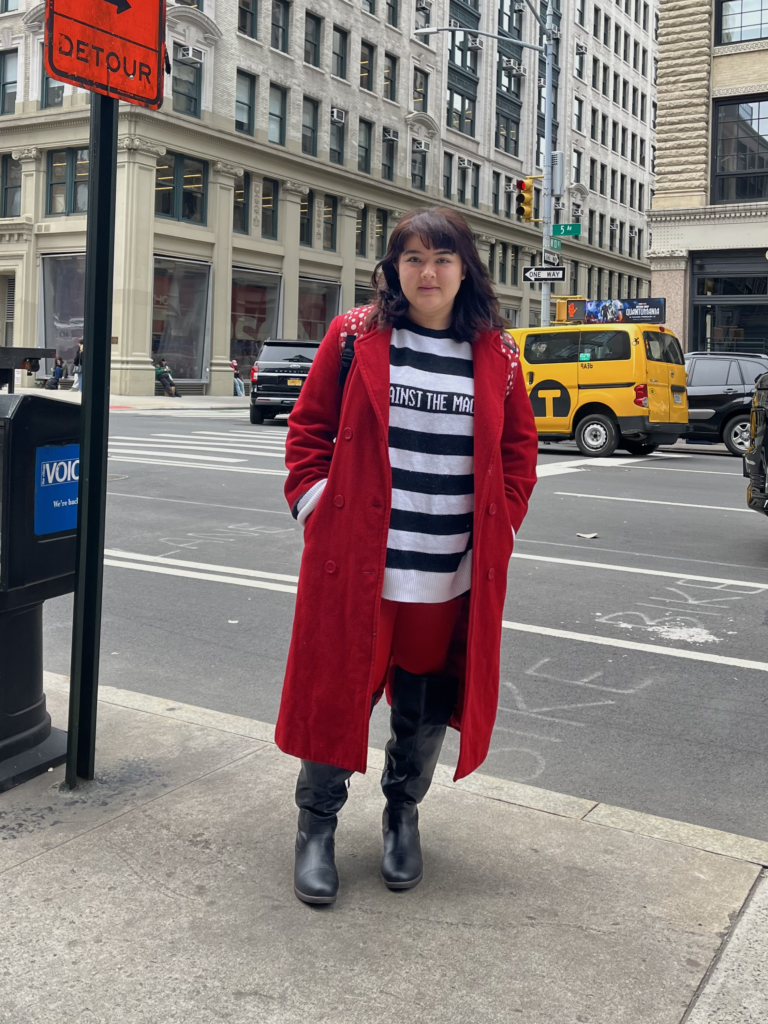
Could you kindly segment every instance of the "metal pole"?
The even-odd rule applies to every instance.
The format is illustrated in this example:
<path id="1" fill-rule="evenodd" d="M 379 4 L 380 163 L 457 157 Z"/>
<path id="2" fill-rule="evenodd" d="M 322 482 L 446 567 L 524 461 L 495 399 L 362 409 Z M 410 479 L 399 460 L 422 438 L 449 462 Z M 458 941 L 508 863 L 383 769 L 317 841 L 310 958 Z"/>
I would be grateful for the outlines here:
<path id="1" fill-rule="evenodd" d="M 553 116 L 552 94 L 553 82 L 553 40 L 552 33 L 553 25 L 552 0 L 548 0 L 545 33 L 545 59 L 546 63 L 545 80 L 545 122 L 542 235 L 542 264 L 544 248 L 551 235 L 552 215 L 552 138 Z M 541 284 L 541 326 L 545 327 L 550 326 L 550 298 L 551 284 L 546 281 Z"/>
<path id="2" fill-rule="evenodd" d="M 92 92 L 91 101 L 84 327 L 79 504 L 70 694 L 66 783 L 73 788 L 79 778 L 94 778 L 96 718 L 100 648 L 105 520 L 114 245 L 118 111 L 118 100 Z"/>

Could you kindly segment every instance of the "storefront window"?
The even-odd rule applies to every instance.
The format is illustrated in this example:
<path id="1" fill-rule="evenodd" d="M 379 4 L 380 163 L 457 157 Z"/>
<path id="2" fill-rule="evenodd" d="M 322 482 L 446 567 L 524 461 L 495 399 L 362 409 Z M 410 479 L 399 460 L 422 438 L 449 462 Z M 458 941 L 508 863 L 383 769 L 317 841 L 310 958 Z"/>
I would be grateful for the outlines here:
<path id="1" fill-rule="evenodd" d="M 154 363 L 165 356 L 175 378 L 182 379 L 201 380 L 207 378 L 207 355 L 206 351 L 210 266 L 206 264 L 156 257 L 154 268 L 154 295 L 152 329 L 152 358 Z"/>
<path id="2" fill-rule="evenodd" d="M 339 283 L 322 281 L 299 277 L 298 314 L 298 340 L 308 340 L 321 341 L 327 331 L 331 321 L 339 313 L 340 287 Z"/>
<path id="3" fill-rule="evenodd" d="M 693 332 L 691 350 L 704 352 L 731 351 L 768 354 L 768 304 L 693 304 Z"/>
<path id="4" fill-rule="evenodd" d="M 231 335 L 230 357 L 237 360 L 240 367 L 250 367 L 257 357 L 261 344 L 265 339 L 278 337 L 278 311 L 280 291 L 280 275 L 235 268 L 232 275 Z"/>
<path id="5" fill-rule="evenodd" d="M 58 356 L 70 365 L 83 335 L 84 315 L 85 255 L 67 255 L 47 256 L 42 259 L 43 275 L 43 298 L 45 347 L 54 348 Z"/>

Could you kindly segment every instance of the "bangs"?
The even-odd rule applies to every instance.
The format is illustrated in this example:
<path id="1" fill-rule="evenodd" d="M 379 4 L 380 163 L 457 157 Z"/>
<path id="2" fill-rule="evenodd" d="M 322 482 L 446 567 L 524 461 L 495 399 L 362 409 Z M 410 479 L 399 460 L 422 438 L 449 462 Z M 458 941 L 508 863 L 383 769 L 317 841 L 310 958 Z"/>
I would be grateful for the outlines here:
<path id="1" fill-rule="evenodd" d="M 463 247 L 456 227 L 443 215 L 433 210 L 420 210 L 409 221 L 407 234 L 403 232 L 401 252 L 405 246 L 408 236 L 417 235 L 425 247 L 437 250 L 443 249 L 455 253 L 460 253 Z"/>

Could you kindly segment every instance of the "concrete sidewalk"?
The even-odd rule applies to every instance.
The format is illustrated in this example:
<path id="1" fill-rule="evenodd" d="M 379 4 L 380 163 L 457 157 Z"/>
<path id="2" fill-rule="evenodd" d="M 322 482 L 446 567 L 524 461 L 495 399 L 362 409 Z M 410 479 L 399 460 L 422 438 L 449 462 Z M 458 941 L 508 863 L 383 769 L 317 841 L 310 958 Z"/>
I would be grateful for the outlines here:
<path id="1" fill-rule="evenodd" d="M 239 409 L 247 413 L 250 406 L 249 396 L 239 397 L 189 395 L 177 398 L 154 396 L 128 396 L 111 394 L 110 399 L 110 410 L 152 411 L 157 410 L 185 410 L 189 411 L 233 409 Z M 45 398 L 81 405 L 82 393 L 68 390 L 56 391 L 47 391 L 37 388 L 33 393 Z"/>
<path id="2" fill-rule="evenodd" d="M 682 1021 L 754 1024 L 768 1020 L 764 955 L 768 905 L 760 867 L 768 862 L 768 844 L 477 775 L 455 786 L 443 767 L 422 809 L 426 880 L 411 893 L 391 894 L 379 877 L 381 795 L 376 770 L 354 778 L 336 841 L 342 891 L 333 908 L 307 908 L 292 893 L 295 761 L 276 750 L 269 725 L 104 686 L 101 693 L 97 779 L 70 792 L 62 790 L 63 768 L 0 796 L 0 1021 L 9 1024 L 161 1024 L 301 1022 L 415 1024 L 575 1024 L 663 1024 Z M 66 722 L 67 680 L 49 675 L 45 686 L 56 725 Z M 371 765 L 380 769 L 382 753 L 371 751 Z"/>

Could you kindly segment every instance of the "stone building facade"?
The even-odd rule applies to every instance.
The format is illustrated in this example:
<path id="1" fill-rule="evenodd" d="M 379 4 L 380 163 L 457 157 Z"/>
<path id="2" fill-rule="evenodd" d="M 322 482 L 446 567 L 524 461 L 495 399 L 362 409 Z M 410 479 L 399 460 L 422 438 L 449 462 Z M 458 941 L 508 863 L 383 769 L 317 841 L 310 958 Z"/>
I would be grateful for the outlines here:
<path id="1" fill-rule="evenodd" d="M 653 235 L 650 257 L 654 295 L 667 296 L 668 321 L 688 350 L 768 352 L 768 0 L 661 0 L 660 7 L 656 188 L 648 223 Z"/>
<path id="2" fill-rule="evenodd" d="M 157 113 L 122 104 L 119 125 L 112 385 L 115 394 L 151 394 L 154 384 L 153 362 L 163 355 L 188 391 L 231 394 L 233 356 L 246 369 L 264 337 L 320 338 L 333 315 L 369 297 L 371 274 L 399 217 L 412 206 L 446 201 L 466 214 L 493 275 L 503 311 L 514 325 L 536 324 L 540 315 L 540 288 L 522 284 L 523 266 L 541 262 L 541 231 L 514 216 L 514 181 L 525 174 L 540 173 L 543 63 L 519 41 L 538 41 L 538 27 L 527 6 L 505 0 L 168 0 L 167 37 L 171 65 L 163 106 Z M 567 281 L 557 291 L 604 297 L 650 294 L 644 206 L 652 192 L 654 5 L 643 0 L 555 0 L 559 24 L 557 142 L 571 170 L 558 220 L 582 219 L 583 236 L 562 242 Z M 5 343 L 53 347 L 69 360 L 82 333 L 84 252 L 88 180 L 89 95 L 46 78 L 42 62 L 44 3 L 5 0 L 0 18 L 0 312 L 5 312 Z M 456 32 L 419 38 L 413 29 L 450 24 Z M 503 34 L 502 43 L 472 36 L 479 29 Z"/>

